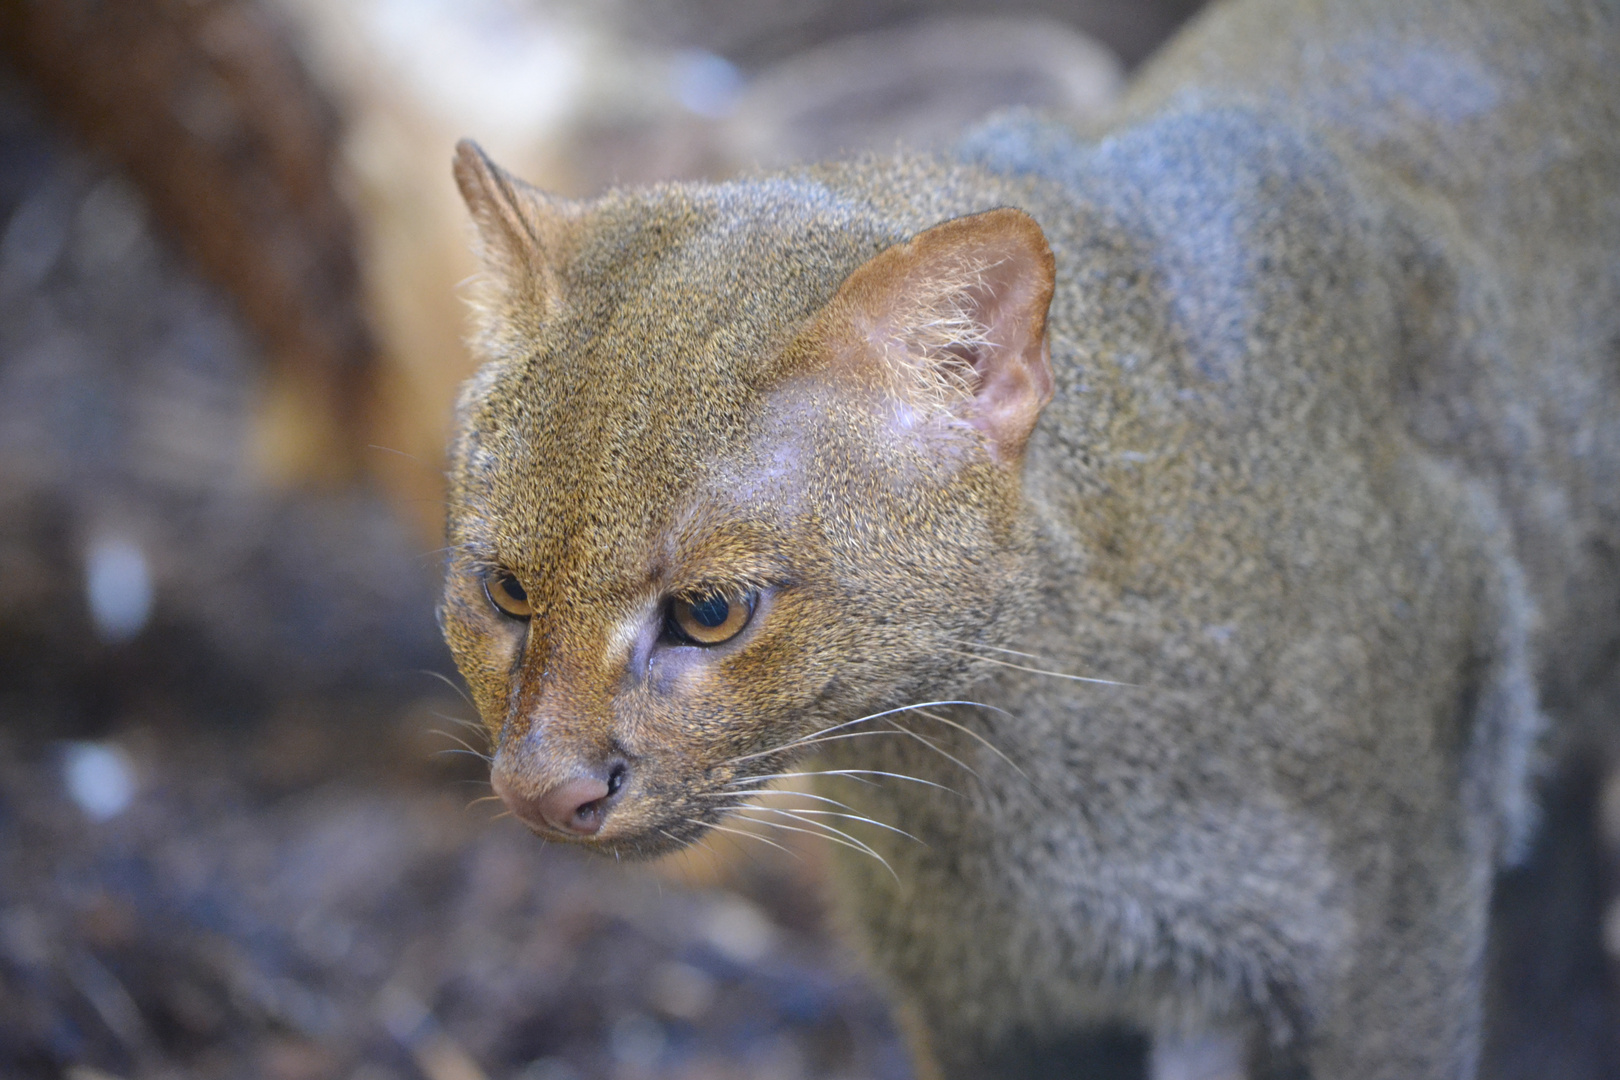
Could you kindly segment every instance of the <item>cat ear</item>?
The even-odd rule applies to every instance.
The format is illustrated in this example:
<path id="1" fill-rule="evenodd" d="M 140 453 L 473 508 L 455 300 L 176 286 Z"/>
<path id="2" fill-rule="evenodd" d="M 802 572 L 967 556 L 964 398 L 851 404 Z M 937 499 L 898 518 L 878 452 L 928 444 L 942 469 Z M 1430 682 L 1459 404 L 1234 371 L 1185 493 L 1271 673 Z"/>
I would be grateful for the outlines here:
<path id="1" fill-rule="evenodd" d="M 574 244 L 574 224 L 581 214 L 578 204 L 543 192 L 501 169 L 470 139 L 458 141 L 453 166 L 455 179 L 476 226 L 479 252 L 487 268 L 508 292 L 517 292 L 549 309 L 561 301 L 560 266 Z"/>
<path id="2" fill-rule="evenodd" d="M 1052 397 L 1053 383 L 1046 337 L 1046 320 L 1054 284 L 1054 259 L 1039 225 L 1018 209 L 1002 208 L 944 222 L 878 254 L 847 277 L 826 312 L 840 359 L 878 377 L 888 391 L 914 403 L 941 405 L 980 432 L 996 460 L 1016 466 L 1042 409 Z"/>

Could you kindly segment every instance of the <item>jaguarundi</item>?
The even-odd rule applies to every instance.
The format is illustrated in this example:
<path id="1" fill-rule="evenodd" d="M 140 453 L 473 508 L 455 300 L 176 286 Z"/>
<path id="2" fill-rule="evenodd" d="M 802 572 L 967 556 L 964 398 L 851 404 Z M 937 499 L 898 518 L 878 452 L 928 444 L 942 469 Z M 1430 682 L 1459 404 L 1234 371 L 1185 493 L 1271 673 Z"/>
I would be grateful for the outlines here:
<path id="1" fill-rule="evenodd" d="M 453 458 L 444 630 L 493 742 L 493 788 L 536 833 L 616 855 L 655 857 L 739 817 L 827 834 L 839 846 L 838 893 L 865 950 L 912 1019 L 920 1075 L 958 1078 L 1052 1075 L 1110 1032 L 1233 1041 L 1256 1076 L 1357 1080 L 1475 1075 L 1492 875 L 1523 852 L 1536 818 L 1530 786 L 1545 725 L 1613 722 L 1620 701 L 1620 7 L 1611 0 L 1234 0 L 1205 12 L 1146 69 L 1103 131 L 1018 113 L 985 124 L 947 153 L 866 157 L 713 183 L 674 183 L 567 201 L 526 186 L 463 142 L 454 162 L 486 266 L 474 345 L 485 364 L 462 394 Z M 814 770 L 814 812 L 768 785 Z"/>

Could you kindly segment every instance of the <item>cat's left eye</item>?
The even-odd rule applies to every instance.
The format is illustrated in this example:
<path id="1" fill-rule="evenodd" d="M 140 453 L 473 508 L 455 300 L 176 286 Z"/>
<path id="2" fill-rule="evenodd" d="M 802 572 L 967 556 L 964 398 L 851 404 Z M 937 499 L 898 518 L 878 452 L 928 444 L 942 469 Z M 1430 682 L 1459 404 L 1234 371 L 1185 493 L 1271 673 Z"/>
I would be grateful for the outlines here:
<path id="1" fill-rule="evenodd" d="M 532 609 L 525 590 L 513 574 L 502 571 L 497 571 L 486 576 L 483 581 L 485 593 L 491 604 L 504 614 L 513 618 L 526 619 L 532 615 Z"/>
<path id="2" fill-rule="evenodd" d="M 750 592 L 741 596 L 729 597 L 720 593 L 713 593 L 690 600 L 678 599 L 671 602 L 668 617 L 669 625 L 678 637 L 695 644 L 704 645 L 717 645 L 736 637 L 749 622 L 757 602 L 757 593 Z"/>

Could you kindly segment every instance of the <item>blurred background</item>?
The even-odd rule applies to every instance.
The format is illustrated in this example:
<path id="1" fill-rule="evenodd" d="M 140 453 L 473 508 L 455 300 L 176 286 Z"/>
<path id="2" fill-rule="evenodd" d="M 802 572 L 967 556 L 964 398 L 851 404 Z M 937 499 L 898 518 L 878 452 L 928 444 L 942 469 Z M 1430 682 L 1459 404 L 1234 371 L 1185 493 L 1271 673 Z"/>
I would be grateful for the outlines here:
<path id="1" fill-rule="evenodd" d="M 1189 0 L 525 0 L 0 0 L 0 1076 L 29 1078 L 264 1077 L 274 1080 L 574 1080 L 648 1077 L 902 1080 L 910 1073 L 882 995 L 829 927 L 815 842 L 776 848 L 726 837 L 651 867 L 618 867 L 542 845 L 487 804 L 481 739 L 432 621 L 442 523 L 442 454 L 456 385 L 469 374 L 459 287 L 475 270 L 448 165 L 454 140 L 471 135 L 510 170 L 560 194 L 941 142 L 993 110 L 1029 105 L 1095 123 L 1131 69 L 1198 6 Z M 1598 934 L 1620 952 L 1620 914 L 1603 920 L 1613 881 L 1591 861 L 1524 875 L 1503 894 L 1526 912 L 1553 903 L 1573 935 L 1563 953 L 1505 938 L 1503 1028 L 1493 1076 L 1602 1076 L 1614 1043 L 1612 988 Z M 1620 834 L 1620 785 L 1594 767 L 1553 793 L 1554 832 L 1607 843 Z"/>

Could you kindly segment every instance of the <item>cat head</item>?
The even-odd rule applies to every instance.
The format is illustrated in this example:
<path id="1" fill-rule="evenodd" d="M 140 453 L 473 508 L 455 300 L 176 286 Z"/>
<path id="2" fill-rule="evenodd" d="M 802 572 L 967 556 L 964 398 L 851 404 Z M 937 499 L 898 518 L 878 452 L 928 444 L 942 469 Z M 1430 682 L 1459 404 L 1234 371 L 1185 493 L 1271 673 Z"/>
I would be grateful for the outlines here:
<path id="1" fill-rule="evenodd" d="M 487 270 L 476 303 L 482 369 L 463 391 L 452 457 L 448 571 L 440 621 L 493 742 L 492 783 L 510 810 L 537 832 L 627 854 L 656 854 L 698 837 L 752 779 L 775 773 L 838 726 L 877 711 L 947 694 L 966 677 L 950 643 L 993 638 L 1028 606 L 1031 557 L 1019 481 L 1026 442 L 1053 388 L 1044 335 L 1054 263 L 1038 225 L 1022 211 L 1002 208 L 946 221 L 908 235 L 820 181 L 804 177 L 612 192 L 588 204 L 554 199 L 505 174 L 465 142 L 454 165 Z"/>

